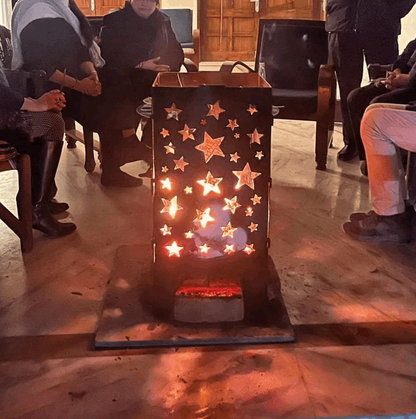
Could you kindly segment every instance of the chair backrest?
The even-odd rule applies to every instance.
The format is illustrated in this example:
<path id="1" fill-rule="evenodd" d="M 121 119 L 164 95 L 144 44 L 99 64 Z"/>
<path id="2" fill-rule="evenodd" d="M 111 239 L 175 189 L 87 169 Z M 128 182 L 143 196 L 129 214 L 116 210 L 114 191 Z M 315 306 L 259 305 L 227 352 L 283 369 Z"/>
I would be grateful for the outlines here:
<path id="1" fill-rule="evenodd" d="M 318 76 L 320 65 L 328 63 L 328 49 L 327 34 L 325 30 L 325 22 L 321 21 L 294 20 L 288 19 L 260 19 L 257 46 L 255 70 L 259 72 L 259 63 L 265 63 L 266 79 L 272 87 L 282 89 L 299 89 L 310 90 L 317 89 Z"/>
<path id="2" fill-rule="evenodd" d="M 5 27 L 0 25 L 0 60 L 3 65 L 4 69 L 9 69 L 11 66 L 12 56 L 12 52 L 11 37 L 10 30 Z"/>
<path id="3" fill-rule="evenodd" d="M 192 28 L 193 14 L 191 9 L 181 8 L 176 9 L 160 9 L 163 13 L 170 17 L 172 27 L 177 39 L 183 48 L 193 48 L 193 33 Z"/>

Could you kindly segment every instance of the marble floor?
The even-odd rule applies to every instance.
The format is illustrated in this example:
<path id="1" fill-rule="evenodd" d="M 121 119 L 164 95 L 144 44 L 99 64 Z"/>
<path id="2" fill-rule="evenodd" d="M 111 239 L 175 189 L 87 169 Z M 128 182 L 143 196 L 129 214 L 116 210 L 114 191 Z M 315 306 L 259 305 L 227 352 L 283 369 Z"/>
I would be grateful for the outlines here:
<path id="1" fill-rule="evenodd" d="M 93 350 L 94 337 L 108 281 L 113 275 L 116 256 L 123 248 L 148 244 L 150 239 L 151 196 L 149 180 L 140 188 L 128 190 L 101 187 L 99 169 L 90 175 L 83 170 L 83 147 L 64 151 L 58 175 L 59 199 L 70 203 L 70 218 L 79 226 L 75 234 L 52 241 L 36 231 L 34 251 L 22 256 L 17 238 L 1 223 L 0 228 L 0 419 L 51 419 L 165 419 L 232 419 L 236 418 L 261 419 L 412 414 L 416 412 L 416 245 L 376 245 L 352 241 L 341 229 L 350 212 L 370 210 L 367 179 L 360 175 L 358 162 L 337 162 L 336 153 L 341 145 L 341 126 L 336 126 L 334 148 L 329 151 L 327 172 L 316 171 L 314 160 L 314 122 L 275 121 L 273 129 L 271 212 L 271 253 L 281 278 L 284 298 L 298 341 L 294 344 L 261 346 L 101 351 Z M 15 173 L 0 173 L 1 199 L 14 209 Z M 140 162 L 125 167 L 132 175 L 141 171 Z"/>

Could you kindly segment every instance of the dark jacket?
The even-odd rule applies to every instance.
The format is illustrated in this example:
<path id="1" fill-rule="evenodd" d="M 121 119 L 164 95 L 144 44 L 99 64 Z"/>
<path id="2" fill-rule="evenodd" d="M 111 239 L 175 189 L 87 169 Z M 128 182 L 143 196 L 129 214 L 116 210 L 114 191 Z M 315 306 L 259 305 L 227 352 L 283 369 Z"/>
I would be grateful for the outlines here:
<path id="1" fill-rule="evenodd" d="M 132 69 L 141 62 L 152 58 L 161 57 L 160 63 L 169 65 L 172 71 L 179 71 L 184 59 L 183 51 L 173 32 L 169 17 L 157 9 L 148 19 L 144 19 L 137 15 L 131 6 L 130 2 L 126 2 L 123 8 L 104 17 L 101 32 L 101 43 L 102 55 L 108 66 L 120 68 L 126 70 Z"/>
<path id="2" fill-rule="evenodd" d="M 19 111 L 24 101 L 24 97 L 10 89 L 10 87 L 6 84 L 7 80 L 5 75 L 3 71 L 2 65 L 0 62 L 0 129 L 4 129 L 7 122 L 12 113 Z"/>
<path id="3" fill-rule="evenodd" d="M 72 27 L 63 18 L 46 18 L 33 21 L 26 26 L 21 33 L 21 45 L 24 64 L 23 69 L 29 71 L 37 69 L 45 70 L 49 78 L 57 70 L 63 72 L 66 68 L 67 74 L 77 78 L 82 78 L 86 76 L 81 72 L 79 67 L 81 63 L 90 60 L 88 49 L 82 45 L 79 37 Z"/>
<path id="4" fill-rule="evenodd" d="M 325 27 L 327 32 L 346 32 L 351 31 L 355 28 L 355 24 L 358 4 L 359 0 L 328 0 L 326 7 L 326 23 Z"/>
<path id="5" fill-rule="evenodd" d="M 416 0 L 328 0 L 326 8 L 326 30 L 329 32 L 346 32 L 355 29 L 362 37 L 369 36 L 378 36 L 385 33 L 397 36 L 400 32 L 400 19 L 408 13 L 416 2 Z"/>
<path id="6" fill-rule="evenodd" d="M 393 65 L 393 69 L 400 69 L 400 70 L 403 74 L 407 74 L 411 71 L 411 66 L 409 65 L 409 61 L 416 50 L 416 39 L 412 41 L 408 43 L 408 44 L 401 55 L 397 58 Z"/>

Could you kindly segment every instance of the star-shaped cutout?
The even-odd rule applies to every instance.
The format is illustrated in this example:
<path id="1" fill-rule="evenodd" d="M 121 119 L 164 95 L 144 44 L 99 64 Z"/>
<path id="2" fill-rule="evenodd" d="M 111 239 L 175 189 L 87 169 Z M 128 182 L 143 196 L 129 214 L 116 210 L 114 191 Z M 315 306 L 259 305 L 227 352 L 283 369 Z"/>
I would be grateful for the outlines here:
<path id="1" fill-rule="evenodd" d="M 252 200 L 253 204 L 254 205 L 261 204 L 261 201 L 262 197 L 261 197 L 256 194 L 255 194 L 253 198 L 249 198 Z"/>
<path id="2" fill-rule="evenodd" d="M 188 128 L 190 127 L 186 124 L 185 123 L 184 129 L 177 132 L 182 135 L 183 142 L 184 141 L 186 141 L 188 139 L 195 140 L 193 133 L 196 131 L 196 128 Z"/>
<path id="3" fill-rule="evenodd" d="M 223 208 L 223 210 L 230 210 L 234 215 L 237 208 L 241 207 L 241 203 L 240 205 L 237 201 L 237 196 L 234 196 L 232 199 L 224 198 L 226 204 Z"/>
<path id="4" fill-rule="evenodd" d="M 205 209 L 207 210 L 201 211 L 197 209 L 196 211 L 197 213 L 197 217 L 192 221 L 197 222 L 198 222 L 203 226 L 201 227 L 205 228 L 209 222 L 212 222 L 216 220 L 214 218 L 210 216 L 210 208 Z"/>
<path id="5" fill-rule="evenodd" d="M 178 245 L 175 240 L 172 244 L 173 245 L 169 245 L 165 246 L 169 253 L 169 257 L 174 256 L 180 257 L 180 251 L 183 250 L 183 247 L 178 246 Z"/>
<path id="6" fill-rule="evenodd" d="M 202 144 L 195 146 L 195 150 L 196 149 L 204 153 L 205 163 L 208 163 L 213 156 L 225 157 L 223 152 L 220 147 L 220 146 L 224 139 L 224 137 L 219 137 L 214 139 L 206 132 L 204 132 L 204 141 Z"/>
<path id="7" fill-rule="evenodd" d="M 201 119 L 200 124 L 200 125 L 205 126 L 207 123 L 206 119 Z"/>
<path id="8" fill-rule="evenodd" d="M 211 104 L 207 104 L 209 110 L 206 116 L 214 116 L 216 120 L 218 120 L 221 113 L 225 112 L 225 109 L 223 109 L 220 107 L 219 100 L 213 105 Z"/>
<path id="9" fill-rule="evenodd" d="M 233 162 L 237 163 L 238 161 L 238 159 L 242 158 L 237 154 L 239 153 L 235 152 L 234 154 L 230 154 L 230 161 Z"/>
<path id="10" fill-rule="evenodd" d="M 194 237 L 194 233 L 190 231 L 186 232 L 185 233 L 185 238 L 188 239 L 192 239 Z"/>
<path id="11" fill-rule="evenodd" d="M 233 174 L 238 177 L 238 182 L 236 186 L 236 190 L 242 187 L 243 185 L 247 185 L 249 187 L 254 190 L 254 179 L 261 175 L 261 173 L 257 172 L 252 172 L 249 163 L 247 163 L 242 171 L 233 171 Z"/>
<path id="12" fill-rule="evenodd" d="M 210 247 L 205 243 L 204 245 L 200 246 L 199 247 L 201 253 L 203 253 L 207 254 L 210 249 Z"/>
<path id="13" fill-rule="evenodd" d="M 203 194 L 205 197 L 208 193 L 213 192 L 218 194 L 222 193 L 221 192 L 218 185 L 224 179 L 222 178 L 214 178 L 209 170 L 204 180 L 198 180 L 197 183 L 203 186 L 204 189 Z"/>
<path id="14" fill-rule="evenodd" d="M 167 166 L 163 166 L 161 169 L 162 174 L 163 173 L 167 173 L 169 169 Z"/>
<path id="15" fill-rule="evenodd" d="M 192 194 L 193 190 L 193 188 L 189 186 L 187 186 L 184 188 L 185 194 Z"/>
<path id="16" fill-rule="evenodd" d="M 235 133 L 234 136 L 235 139 L 239 139 L 240 138 L 240 134 L 239 133 Z"/>
<path id="17" fill-rule="evenodd" d="M 248 227 L 248 229 L 252 232 L 257 231 L 258 224 L 256 224 L 252 222 L 251 223 Z"/>
<path id="18" fill-rule="evenodd" d="M 170 135 L 169 131 L 167 129 L 163 128 L 162 127 L 162 131 L 160 133 L 163 137 L 164 138 L 165 138 Z"/>
<path id="19" fill-rule="evenodd" d="M 164 207 L 160 212 L 161 213 L 169 213 L 174 220 L 176 213 L 176 212 L 183 209 L 183 207 L 179 206 L 177 203 L 177 198 L 176 196 L 171 200 L 167 200 L 161 197 Z"/>
<path id="20" fill-rule="evenodd" d="M 166 189 L 170 190 L 172 189 L 172 185 L 169 179 L 170 178 L 165 178 L 167 179 L 163 179 L 160 181 L 162 185 L 162 189 Z"/>
<path id="21" fill-rule="evenodd" d="M 252 116 L 253 114 L 258 112 L 257 108 L 256 110 L 256 105 L 252 105 L 250 104 L 248 109 L 247 110 Z"/>
<path id="22" fill-rule="evenodd" d="M 228 119 L 229 123 L 226 127 L 229 127 L 233 132 L 236 127 L 239 127 L 238 122 L 237 124 L 237 119 L 231 120 L 232 119 Z"/>
<path id="23" fill-rule="evenodd" d="M 233 238 L 234 231 L 238 229 L 231 226 L 231 222 L 227 222 L 229 223 L 225 226 L 221 226 L 221 228 L 223 231 L 222 237 L 231 236 L 229 237 Z"/>
<path id="24" fill-rule="evenodd" d="M 172 143 L 171 141 L 167 146 L 164 146 L 164 147 L 166 150 L 166 154 L 175 154 L 176 145 L 175 147 Z"/>
<path id="25" fill-rule="evenodd" d="M 254 251 L 255 253 L 254 244 L 246 244 L 246 245 L 243 251 L 245 253 L 248 255 L 252 254 Z"/>
<path id="26" fill-rule="evenodd" d="M 172 227 L 168 227 L 166 224 L 159 230 L 162 232 L 163 236 L 170 235 L 171 235 L 171 233 Z"/>
<path id="27" fill-rule="evenodd" d="M 261 144 L 260 139 L 265 135 L 258 133 L 257 129 L 256 128 L 252 134 L 247 134 L 250 139 L 250 144 L 257 143 L 257 144 Z"/>
<path id="28" fill-rule="evenodd" d="M 256 194 L 254 194 L 253 198 L 249 198 L 253 201 L 253 205 L 261 204 L 261 196 L 259 196 Z"/>
<path id="29" fill-rule="evenodd" d="M 235 252 L 235 248 L 233 244 L 229 245 L 226 244 L 225 246 L 224 253 L 229 254 L 233 253 Z"/>
<path id="30" fill-rule="evenodd" d="M 175 103 L 172 103 L 171 107 L 169 108 L 164 108 L 167 113 L 167 118 L 165 119 L 172 119 L 172 118 L 178 121 L 179 119 L 179 114 L 183 111 L 177 108 L 176 107 Z"/>
<path id="31" fill-rule="evenodd" d="M 256 159 L 261 160 L 264 156 L 262 151 L 257 151 L 259 152 L 256 152 L 255 158 L 258 158 Z"/>
<path id="32" fill-rule="evenodd" d="M 248 207 L 245 212 L 246 214 L 246 216 L 252 216 L 254 211 L 253 210 L 251 207 Z"/>
<path id="33" fill-rule="evenodd" d="M 174 170 L 181 170 L 183 172 L 185 171 L 185 167 L 190 164 L 189 163 L 184 161 L 183 156 L 178 160 L 173 160 L 175 164 Z"/>

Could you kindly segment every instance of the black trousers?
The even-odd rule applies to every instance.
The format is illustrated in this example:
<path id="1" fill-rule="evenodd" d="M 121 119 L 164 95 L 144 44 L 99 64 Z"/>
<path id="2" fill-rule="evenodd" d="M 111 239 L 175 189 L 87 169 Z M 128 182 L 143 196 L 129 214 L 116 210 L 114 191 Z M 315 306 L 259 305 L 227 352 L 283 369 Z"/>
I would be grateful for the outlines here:
<path id="1" fill-rule="evenodd" d="M 378 80 L 366 86 L 353 90 L 349 95 L 347 100 L 351 126 L 354 134 L 352 141 L 356 144 L 359 154 L 360 160 L 366 160 L 365 152 L 360 132 L 361 121 L 365 111 L 368 106 L 373 103 L 391 103 L 406 104 L 413 100 L 414 100 L 414 93 L 404 88 L 390 91 L 382 84 Z"/>
<path id="2" fill-rule="evenodd" d="M 328 34 L 329 59 L 329 63 L 334 64 L 340 92 L 341 108 L 343 123 L 343 138 L 345 144 L 354 143 L 354 134 L 348 110 L 347 98 L 351 91 L 360 87 L 362 77 L 363 63 L 363 54 L 362 49 L 359 44 L 359 40 L 357 34 L 353 30 L 348 32 L 333 32 Z"/>

